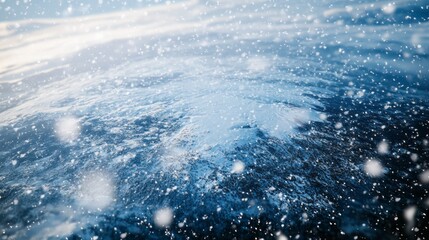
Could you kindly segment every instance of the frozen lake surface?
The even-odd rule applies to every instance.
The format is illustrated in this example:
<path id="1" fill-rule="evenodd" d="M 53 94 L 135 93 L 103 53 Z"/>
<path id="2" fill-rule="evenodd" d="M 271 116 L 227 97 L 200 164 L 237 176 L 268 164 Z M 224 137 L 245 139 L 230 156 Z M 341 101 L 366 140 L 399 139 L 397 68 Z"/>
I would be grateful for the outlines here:
<path id="1" fill-rule="evenodd" d="M 429 225 L 429 1 L 280 1 L 241 3 L 230 1 L 196 1 L 162 2 L 118 7 L 109 1 L 87 4 L 63 5 L 1 2 L 0 43 L 0 239 L 233 239 L 389 239 L 428 239 Z"/>

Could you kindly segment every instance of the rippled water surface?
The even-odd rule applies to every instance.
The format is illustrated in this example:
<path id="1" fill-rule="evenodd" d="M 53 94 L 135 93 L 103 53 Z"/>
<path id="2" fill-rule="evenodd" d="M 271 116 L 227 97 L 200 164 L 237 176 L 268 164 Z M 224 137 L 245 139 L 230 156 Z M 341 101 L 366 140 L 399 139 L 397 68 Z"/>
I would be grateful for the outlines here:
<path id="1" fill-rule="evenodd" d="M 278 1 L 242 3 L 231 1 L 190 1 L 129 4 L 106 1 L 66 4 L 5 1 L 1 3 L 0 42 L 0 238 L 5 239 L 274 239 L 426 239 L 429 234 L 429 1 Z"/>

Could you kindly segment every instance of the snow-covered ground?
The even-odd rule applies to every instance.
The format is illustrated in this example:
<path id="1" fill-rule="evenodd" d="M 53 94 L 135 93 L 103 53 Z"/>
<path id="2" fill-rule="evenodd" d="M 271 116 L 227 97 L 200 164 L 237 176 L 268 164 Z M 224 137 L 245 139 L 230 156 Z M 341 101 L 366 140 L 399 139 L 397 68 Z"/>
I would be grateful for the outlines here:
<path id="1" fill-rule="evenodd" d="M 341 1 L 279 1 L 243 3 L 231 1 L 180 1 L 105 13 L 90 14 L 90 7 L 84 15 L 73 16 L 72 10 L 63 13 L 66 17 L 24 19 L 0 22 L 0 235 L 6 239 L 40 239 L 63 237 L 94 239 L 155 237 L 160 238 L 253 238 L 280 239 L 301 237 L 342 238 L 363 237 L 377 239 L 427 236 L 428 193 L 429 105 L 429 1 L 423 1 Z"/>

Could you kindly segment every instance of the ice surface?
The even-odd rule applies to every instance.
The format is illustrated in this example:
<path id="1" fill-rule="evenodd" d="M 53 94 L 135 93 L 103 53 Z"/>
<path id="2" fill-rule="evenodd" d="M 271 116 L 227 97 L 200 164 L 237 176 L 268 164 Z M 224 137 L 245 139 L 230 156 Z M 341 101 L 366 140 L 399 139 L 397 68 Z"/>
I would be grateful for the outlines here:
<path id="1" fill-rule="evenodd" d="M 63 5 L 57 18 L 49 18 L 50 8 L 46 8 L 46 18 L 25 19 L 0 23 L 0 228 L 5 238 L 81 237 L 85 239 L 164 237 L 215 238 L 269 238 L 285 239 L 326 237 L 331 238 L 395 238 L 409 234 L 405 221 L 417 226 L 426 226 L 418 213 L 426 211 L 422 206 L 427 204 L 427 149 L 429 136 L 427 132 L 428 52 L 428 9 L 426 1 L 333 1 L 256 1 L 249 3 L 230 1 L 195 1 L 159 2 L 154 6 L 97 14 L 83 14 L 92 10 L 90 6 Z M 8 14 L 16 12 L 7 0 Z M 117 4 L 109 1 L 100 1 L 100 5 Z"/>

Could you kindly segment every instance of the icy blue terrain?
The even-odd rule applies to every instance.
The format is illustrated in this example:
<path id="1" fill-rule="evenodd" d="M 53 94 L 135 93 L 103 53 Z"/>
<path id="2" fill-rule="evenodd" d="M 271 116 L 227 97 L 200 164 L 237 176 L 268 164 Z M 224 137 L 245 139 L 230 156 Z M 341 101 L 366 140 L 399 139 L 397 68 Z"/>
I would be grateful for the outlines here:
<path id="1" fill-rule="evenodd" d="M 75 5 L 29 2 L 1 2 L 0 43 L 0 239 L 271 239 L 428 239 L 429 232 L 429 1 L 259 1 L 244 3 L 229 1 L 190 1 L 143 3 L 127 5 L 103 1 Z"/>

